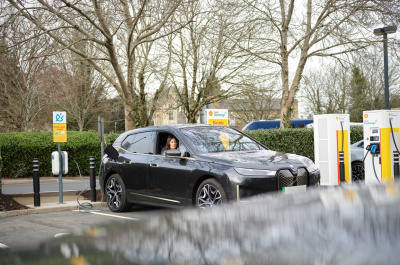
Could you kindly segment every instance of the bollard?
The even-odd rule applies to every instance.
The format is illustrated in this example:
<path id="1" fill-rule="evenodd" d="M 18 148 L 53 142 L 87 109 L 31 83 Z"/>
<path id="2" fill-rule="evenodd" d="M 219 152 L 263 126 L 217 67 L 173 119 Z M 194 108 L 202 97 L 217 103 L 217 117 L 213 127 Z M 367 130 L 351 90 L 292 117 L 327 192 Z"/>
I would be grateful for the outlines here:
<path id="1" fill-rule="evenodd" d="M 399 152 L 397 151 L 393 151 L 393 155 L 394 165 L 393 163 L 394 171 L 394 179 L 396 180 L 400 178 L 399 173 Z"/>
<path id="2" fill-rule="evenodd" d="M 40 206 L 40 192 L 39 175 L 39 167 L 38 162 L 39 162 L 38 158 L 34 158 L 33 161 L 33 180 L 34 198 L 34 206 Z"/>
<path id="3" fill-rule="evenodd" d="M 345 161 L 344 157 L 344 153 L 343 151 L 339 151 L 339 170 L 340 180 L 340 184 L 345 183 L 345 170 L 344 159 Z"/>
<path id="4" fill-rule="evenodd" d="M 96 202 L 96 186 L 95 169 L 95 160 L 94 156 L 90 156 L 89 161 L 90 159 L 90 188 L 91 186 L 90 197 L 92 202 Z"/>

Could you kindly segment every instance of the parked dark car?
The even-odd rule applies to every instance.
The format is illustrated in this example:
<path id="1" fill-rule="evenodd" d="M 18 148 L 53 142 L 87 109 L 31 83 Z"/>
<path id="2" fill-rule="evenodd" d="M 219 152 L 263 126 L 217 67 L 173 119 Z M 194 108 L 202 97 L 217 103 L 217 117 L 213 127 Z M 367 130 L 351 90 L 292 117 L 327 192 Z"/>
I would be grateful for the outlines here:
<path id="1" fill-rule="evenodd" d="M 226 126 L 184 124 L 180 125 L 156 126 L 137 129 L 123 133 L 116 140 L 113 145 L 106 148 L 106 154 L 102 159 L 103 164 L 99 178 L 101 187 L 107 196 L 107 202 L 110 209 L 115 212 L 126 211 L 135 203 L 176 207 L 181 206 L 188 206 L 209 207 L 270 191 L 276 191 L 281 190 L 285 187 L 300 186 L 304 187 L 319 184 L 320 174 L 318 169 L 311 160 L 305 157 L 293 154 L 286 154 L 273 151 L 240 131 Z M 178 150 L 167 150 L 163 156 L 161 151 L 170 135 L 175 136 L 179 143 Z"/>

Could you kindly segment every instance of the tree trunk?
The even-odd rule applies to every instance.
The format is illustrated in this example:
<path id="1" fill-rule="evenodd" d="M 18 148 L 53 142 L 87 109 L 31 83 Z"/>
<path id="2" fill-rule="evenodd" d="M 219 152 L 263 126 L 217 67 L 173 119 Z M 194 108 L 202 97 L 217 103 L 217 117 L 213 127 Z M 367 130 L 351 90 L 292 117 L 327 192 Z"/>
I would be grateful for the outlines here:
<path id="1" fill-rule="evenodd" d="M 130 104 L 125 100 L 124 101 L 124 107 L 125 125 L 125 131 L 128 131 L 136 128 L 135 122 L 134 120 L 135 106 L 134 106 Z"/>

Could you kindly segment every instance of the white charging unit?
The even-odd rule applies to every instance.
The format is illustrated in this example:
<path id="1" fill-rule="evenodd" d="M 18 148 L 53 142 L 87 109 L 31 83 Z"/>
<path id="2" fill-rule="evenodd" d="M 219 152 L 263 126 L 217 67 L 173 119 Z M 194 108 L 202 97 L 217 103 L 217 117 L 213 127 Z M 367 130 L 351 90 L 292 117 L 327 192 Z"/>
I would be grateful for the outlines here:
<path id="1" fill-rule="evenodd" d="M 60 164 L 59 166 L 60 160 L 59 158 L 60 156 L 58 151 L 54 151 L 51 156 L 52 160 L 52 171 L 53 175 L 59 175 L 59 174 L 60 168 L 59 170 Z M 61 151 L 61 153 L 63 164 L 63 174 L 67 174 L 68 172 L 68 155 L 66 151 Z"/>
<path id="2" fill-rule="evenodd" d="M 399 144 L 400 111 L 400 110 L 374 110 L 372 111 L 363 111 L 364 154 L 365 184 L 367 185 L 372 184 L 392 182 L 394 181 L 394 174 L 395 170 L 394 165 L 394 158 L 393 153 L 394 151 L 398 152 Z"/>
<path id="3" fill-rule="evenodd" d="M 314 140 L 315 162 L 316 166 L 320 169 L 321 179 L 320 184 L 332 186 L 335 185 L 340 185 L 340 175 L 339 152 L 343 152 L 344 156 L 342 158 L 344 165 L 344 176 L 343 180 L 347 183 L 352 183 L 351 173 L 350 134 L 350 121 L 349 114 L 325 114 L 323 115 L 314 115 Z"/>

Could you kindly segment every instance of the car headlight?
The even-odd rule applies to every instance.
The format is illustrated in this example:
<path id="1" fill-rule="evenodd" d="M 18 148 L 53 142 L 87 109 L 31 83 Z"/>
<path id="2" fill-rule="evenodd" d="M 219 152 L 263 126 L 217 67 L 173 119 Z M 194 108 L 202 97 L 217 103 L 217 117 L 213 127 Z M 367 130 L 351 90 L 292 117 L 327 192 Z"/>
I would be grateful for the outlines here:
<path id="1" fill-rule="evenodd" d="M 234 167 L 235 171 L 240 174 L 243 175 L 273 175 L 273 177 L 276 173 L 276 171 L 270 170 L 251 169 L 247 168 L 242 168 Z"/>
<path id="2" fill-rule="evenodd" d="M 302 161 L 305 165 L 307 169 L 309 172 L 313 172 L 318 170 L 317 166 L 315 165 L 311 159 L 307 158 L 303 158 Z"/>

